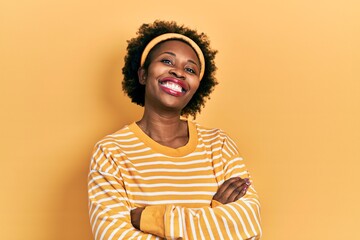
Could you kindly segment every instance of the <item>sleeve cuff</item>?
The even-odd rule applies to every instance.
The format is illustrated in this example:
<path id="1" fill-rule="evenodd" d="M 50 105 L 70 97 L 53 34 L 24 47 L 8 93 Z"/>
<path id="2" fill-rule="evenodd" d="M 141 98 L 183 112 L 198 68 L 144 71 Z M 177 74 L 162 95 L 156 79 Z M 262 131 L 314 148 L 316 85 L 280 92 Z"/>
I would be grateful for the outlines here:
<path id="1" fill-rule="evenodd" d="M 212 200 L 211 203 L 211 208 L 215 208 L 215 207 L 223 205 L 223 204 L 215 200 Z"/>
<path id="2" fill-rule="evenodd" d="M 163 238 L 165 235 L 164 219 L 164 215 L 166 210 L 166 206 L 161 205 L 159 206 L 146 206 L 141 215 L 140 224 L 140 230 L 146 233 L 150 233 L 152 234 Z"/>

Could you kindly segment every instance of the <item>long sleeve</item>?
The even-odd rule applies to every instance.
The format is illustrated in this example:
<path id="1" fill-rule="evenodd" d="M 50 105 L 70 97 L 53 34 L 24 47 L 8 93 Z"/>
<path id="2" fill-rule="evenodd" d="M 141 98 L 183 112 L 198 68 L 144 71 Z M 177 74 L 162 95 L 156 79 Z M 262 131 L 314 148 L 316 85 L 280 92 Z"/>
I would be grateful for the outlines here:
<path id="1" fill-rule="evenodd" d="M 158 237 L 145 233 L 134 228 L 131 223 L 130 215 L 131 205 L 124 187 L 123 179 L 116 168 L 112 153 L 100 145 L 95 148 L 92 158 L 88 180 L 89 212 L 93 235 L 95 240 L 126 239 L 159 239 Z"/>
<path id="2" fill-rule="evenodd" d="M 189 122 L 189 141 L 186 146 L 176 149 L 165 147 L 155 142 L 134 123 L 113 134 L 107 136 L 95 146 L 90 168 L 88 189 L 90 218 L 94 239 L 158 239 L 162 238 L 173 239 L 257 239 L 261 236 L 260 217 L 260 207 L 257 195 L 252 185 L 245 196 L 235 202 L 223 205 L 211 200 L 221 184 L 228 179 L 237 176 L 243 178 L 250 177 L 234 143 L 225 133 L 218 129 L 207 129 Z M 131 223 L 130 210 L 138 207 L 146 207 L 141 216 L 140 227 L 141 231 L 134 228 Z"/>
<path id="3" fill-rule="evenodd" d="M 235 202 L 223 205 L 219 204 L 214 207 L 190 208 L 173 205 L 157 206 L 152 206 L 146 207 L 142 214 L 140 227 L 142 231 L 150 233 L 168 239 L 176 239 L 180 238 L 187 239 L 260 239 L 261 235 L 260 214 L 260 206 L 257 193 L 252 185 L 248 190 L 246 195 Z M 232 177 L 239 177 L 243 178 L 250 177 L 234 143 L 229 137 L 226 137 L 222 148 L 222 153 L 223 169 L 216 174 L 225 176 L 222 182 Z M 153 224 L 155 222 L 160 222 L 165 227 L 162 229 Z"/>

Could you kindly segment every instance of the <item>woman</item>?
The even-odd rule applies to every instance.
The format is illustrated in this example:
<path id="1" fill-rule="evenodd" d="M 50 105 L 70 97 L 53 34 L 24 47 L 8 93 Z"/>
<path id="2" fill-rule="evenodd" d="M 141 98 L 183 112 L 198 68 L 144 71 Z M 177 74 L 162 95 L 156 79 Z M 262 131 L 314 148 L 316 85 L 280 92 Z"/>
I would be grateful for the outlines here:
<path id="1" fill-rule="evenodd" d="M 234 143 L 224 132 L 218 129 L 209 129 L 181 117 L 190 115 L 194 116 L 198 113 L 216 84 L 214 59 L 216 52 L 209 47 L 209 41 L 205 35 L 172 22 L 157 21 L 152 24 L 145 24 L 140 27 L 137 37 L 130 40 L 123 70 L 124 77 L 123 88 L 132 101 L 144 107 L 144 113 L 141 119 L 104 138 L 95 146 L 89 174 L 89 207 L 92 229 L 95 239 L 157 239 L 161 238 L 172 239 L 259 239 L 261 235 L 260 218 L 260 207 L 257 195 L 249 179 L 249 175 Z"/>

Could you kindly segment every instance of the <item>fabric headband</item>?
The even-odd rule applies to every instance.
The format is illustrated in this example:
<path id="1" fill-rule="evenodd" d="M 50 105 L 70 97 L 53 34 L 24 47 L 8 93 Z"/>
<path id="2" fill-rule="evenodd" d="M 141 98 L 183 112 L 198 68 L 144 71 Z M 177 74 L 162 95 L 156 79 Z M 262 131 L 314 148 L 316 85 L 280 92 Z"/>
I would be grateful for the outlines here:
<path id="1" fill-rule="evenodd" d="M 148 55 L 152 48 L 159 43 L 167 40 L 176 39 L 180 39 L 184 41 L 190 45 L 195 51 L 199 59 L 200 63 L 200 72 L 199 79 L 201 80 L 204 74 L 205 68 L 205 61 L 204 56 L 200 48 L 193 40 L 186 36 L 176 33 L 165 33 L 152 39 L 146 46 L 143 52 L 142 52 L 140 65 L 141 67 L 143 66 Z"/>

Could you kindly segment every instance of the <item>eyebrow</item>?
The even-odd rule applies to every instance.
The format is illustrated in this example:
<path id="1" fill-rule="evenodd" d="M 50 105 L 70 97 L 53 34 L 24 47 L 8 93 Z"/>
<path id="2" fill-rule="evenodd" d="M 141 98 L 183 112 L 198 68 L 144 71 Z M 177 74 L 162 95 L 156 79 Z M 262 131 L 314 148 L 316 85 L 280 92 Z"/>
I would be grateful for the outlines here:
<path id="1" fill-rule="evenodd" d="M 176 57 L 176 54 L 172 52 L 164 52 L 159 55 L 165 54 L 168 54 Z M 194 61 L 190 59 L 187 61 L 190 62 L 194 64 L 198 67 L 198 64 Z"/>

